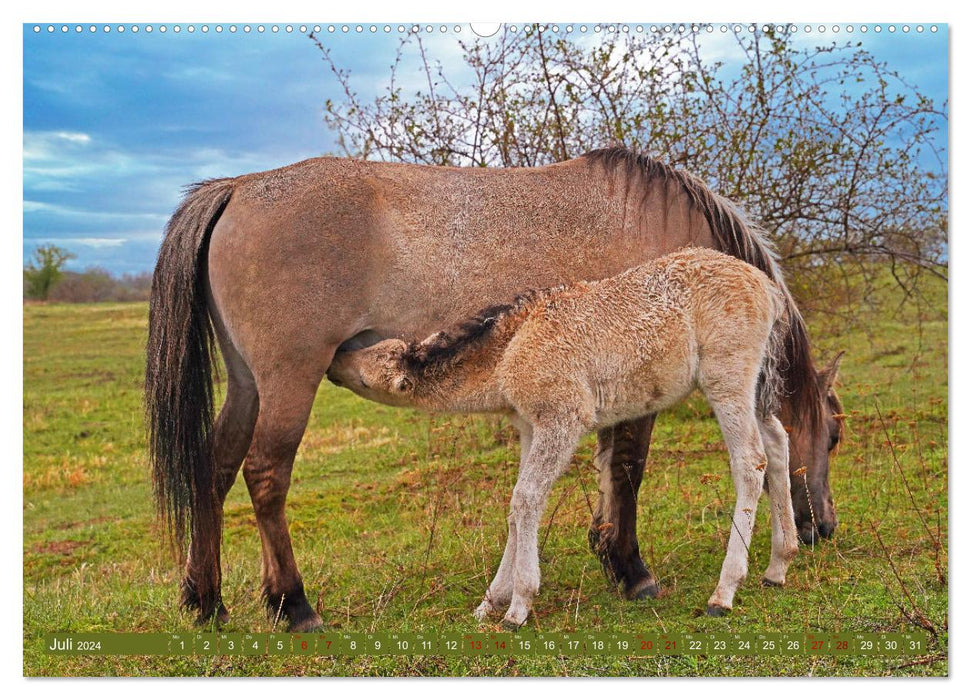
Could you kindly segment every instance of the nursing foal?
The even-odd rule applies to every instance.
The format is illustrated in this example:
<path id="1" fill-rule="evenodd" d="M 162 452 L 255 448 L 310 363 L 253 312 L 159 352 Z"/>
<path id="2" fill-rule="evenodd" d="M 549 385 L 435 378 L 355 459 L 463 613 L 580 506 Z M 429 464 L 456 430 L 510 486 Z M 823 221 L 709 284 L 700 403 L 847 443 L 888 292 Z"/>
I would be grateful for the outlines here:
<path id="1" fill-rule="evenodd" d="M 763 581 L 781 586 L 798 546 L 789 484 L 787 435 L 776 416 L 781 382 L 776 366 L 787 329 L 786 307 L 781 291 L 761 271 L 733 257 L 706 248 L 680 250 L 608 279 L 525 293 L 509 305 L 493 307 L 454 328 L 410 345 L 396 338 L 336 356 L 327 374 L 331 381 L 375 402 L 438 411 L 507 414 L 521 433 L 520 473 L 511 498 L 508 539 L 499 568 L 475 614 L 479 619 L 508 604 L 503 623 L 514 628 L 524 624 L 540 584 L 537 544 L 539 522 L 553 483 L 566 469 L 581 437 L 588 432 L 672 407 L 697 387 L 704 393 L 718 420 L 728 449 L 737 502 L 719 582 L 708 602 L 708 614 L 721 615 L 732 607 L 734 593 L 747 574 L 748 554 L 758 500 L 767 480 L 772 525 L 771 556 Z"/>

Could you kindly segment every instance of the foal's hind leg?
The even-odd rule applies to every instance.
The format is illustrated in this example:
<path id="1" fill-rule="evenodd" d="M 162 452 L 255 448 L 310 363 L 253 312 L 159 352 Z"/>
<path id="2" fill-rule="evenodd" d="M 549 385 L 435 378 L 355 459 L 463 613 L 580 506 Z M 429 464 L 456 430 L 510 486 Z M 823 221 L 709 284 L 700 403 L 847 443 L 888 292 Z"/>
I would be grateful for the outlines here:
<path id="1" fill-rule="evenodd" d="M 623 584 L 625 596 L 629 599 L 656 597 L 659 591 L 656 581 L 640 556 L 636 532 L 637 500 L 656 416 L 652 414 L 643 418 L 602 429 L 598 433 L 598 445 L 595 461 L 599 471 L 599 499 L 588 535 L 589 544 L 600 560 L 605 572 L 612 582 Z"/>
<path id="2" fill-rule="evenodd" d="M 276 374 L 261 381 L 258 376 L 260 408 L 252 443 L 243 471 L 244 476 L 254 507 L 262 545 L 262 571 L 264 596 L 271 616 L 279 615 L 287 619 L 290 631 L 305 631 L 321 626 L 322 620 L 306 599 L 302 580 L 294 558 L 285 511 L 285 506 L 295 454 L 303 436 L 321 376 L 313 377 L 294 375 L 284 377 Z"/>
<path id="3" fill-rule="evenodd" d="M 754 395 L 751 402 L 713 400 L 708 396 L 718 419 L 730 456 L 731 472 L 736 493 L 736 504 L 732 518 L 729 542 L 718 585 L 708 602 L 708 615 L 719 616 L 731 609 L 737 588 L 747 576 L 749 551 L 758 502 L 763 486 L 766 464 L 766 459 L 754 411 Z"/>
<path id="4" fill-rule="evenodd" d="M 481 603 L 476 610 L 474 614 L 477 619 L 481 621 L 500 607 L 508 605 L 512 598 L 514 584 L 517 538 L 516 522 L 511 512 L 507 519 L 508 523 L 508 535 L 502 559 L 492 582 L 489 586 Z M 527 422 L 517 423 L 517 427 L 520 432 L 520 473 L 524 469 L 531 446 L 532 438 L 532 428 Z"/>
<path id="5" fill-rule="evenodd" d="M 795 524 L 793 507 L 790 492 L 790 479 L 788 465 L 788 437 L 778 418 L 771 416 L 760 423 L 760 430 L 768 461 L 766 479 L 770 503 L 772 532 L 771 539 L 771 559 L 763 578 L 763 584 L 782 586 L 785 582 L 787 569 L 798 552 L 798 535 Z"/>
<path id="6" fill-rule="evenodd" d="M 249 371 L 232 348 L 223 344 L 223 353 L 227 366 L 228 381 L 226 398 L 213 430 L 213 444 L 214 502 L 212 522 L 194 521 L 188 559 L 181 587 L 183 607 L 198 611 L 197 623 L 203 624 L 213 619 L 221 623 L 228 621 L 228 613 L 221 599 L 221 575 L 220 552 L 224 501 L 236 477 L 250 444 L 258 411 L 258 400 L 255 383 Z"/>

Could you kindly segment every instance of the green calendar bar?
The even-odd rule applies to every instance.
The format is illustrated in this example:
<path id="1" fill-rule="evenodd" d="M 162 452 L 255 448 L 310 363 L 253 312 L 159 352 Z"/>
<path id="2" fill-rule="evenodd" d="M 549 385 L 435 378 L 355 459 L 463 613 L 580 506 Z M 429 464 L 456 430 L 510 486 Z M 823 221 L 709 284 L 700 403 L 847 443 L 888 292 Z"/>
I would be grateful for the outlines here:
<path id="1" fill-rule="evenodd" d="M 230 634 L 222 633 L 218 635 L 218 647 L 217 652 L 223 655 L 239 655 L 243 653 L 243 639 L 244 635 L 240 634 Z"/>
<path id="2" fill-rule="evenodd" d="M 173 634 L 167 636 L 166 655 L 191 655 L 194 653 L 193 648 L 193 635 L 185 634 Z"/>
<path id="3" fill-rule="evenodd" d="M 462 635 L 462 653 L 466 656 L 482 656 L 497 655 L 512 656 L 514 648 L 512 633 L 474 633 Z"/>
<path id="4" fill-rule="evenodd" d="M 287 634 L 275 633 L 267 634 L 267 643 L 266 645 L 267 653 L 271 655 L 289 655 L 291 652 L 291 636 Z"/>
<path id="5" fill-rule="evenodd" d="M 267 634 L 243 634 L 241 641 L 241 653 L 248 656 L 252 656 L 263 655 L 267 653 Z"/>
<path id="6" fill-rule="evenodd" d="M 649 634 L 634 634 L 632 638 L 622 640 L 629 643 L 629 651 L 623 651 L 622 654 L 629 653 L 637 655 L 651 655 L 659 653 L 659 640 L 655 635 Z M 626 648 L 627 645 L 619 644 L 620 648 Z"/>
<path id="7" fill-rule="evenodd" d="M 199 655 L 216 655 L 218 652 L 218 639 L 219 635 L 214 633 L 196 633 L 193 637 L 193 653 Z"/>
<path id="8" fill-rule="evenodd" d="M 41 642 L 46 653 L 54 655 L 146 655 L 247 656 L 278 655 L 316 657 L 333 656 L 412 656 L 521 657 L 538 655 L 555 656 L 705 656 L 709 655 L 824 656 L 860 655 L 873 656 L 915 656 L 928 653 L 928 638 L 921 632 L 893 633 L 661 633 L 539 632 L 524 630 L 516 633 L 490 632 L 460 633 L 372 633 L 334 632 L 291 634 L 281 633 L 211 633 L 197 632 L 168 634 L 112 633 L 60 633 L 47 635 Z"/>
<path id="9" fill-rule="evenodd" d="M 317 648 L 317 654 L 327 656 L 341 656 L 345 655 L 343 634 L 336 632 L 318 635 Z"/>
<path id="10" fill-rule="evenodd" d="M 460 656 L 463 652 L 463 635 L 460 633 L 446 633 L 438 636 L 437 643 L 437 653 L 444 656 Z"/>
<path id="11" fill-rule="evenodd" d="M 514 634 L 512 641 L 512 655 L 519 656 L 531 656 L 538 654 L 538 643 L 537 634 L 530 632 Z"/>
<path id="12" fill-rule="evenodd" d="M 626 635 L 614 633 L 609 635 L 608 644 L 608 652 L 617 655 L 629 655 L 633 652 L 635 641 L 632 635 Z"/>
<path id="13" fill-rule="evenodd" d="M 290 646 L 292 655 L 300 655 L 313 656 L 316 652 L 316 640 L 313 634 L 306 633 L 304 634 L 296 634 L 291 637 Z"/>

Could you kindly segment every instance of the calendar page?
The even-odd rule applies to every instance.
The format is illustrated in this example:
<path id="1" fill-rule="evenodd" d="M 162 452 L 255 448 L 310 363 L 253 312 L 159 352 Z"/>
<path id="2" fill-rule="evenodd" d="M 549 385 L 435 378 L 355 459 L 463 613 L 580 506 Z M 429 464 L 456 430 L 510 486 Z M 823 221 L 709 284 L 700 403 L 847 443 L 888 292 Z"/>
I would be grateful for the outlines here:
<path id="1" fill-rule="evenodd" d="M 28 22 L 23 25 L 23 666 L 24 676 L 948 676 L 948 525 L 949 30 L 947 23 L 364 22 Z"/>

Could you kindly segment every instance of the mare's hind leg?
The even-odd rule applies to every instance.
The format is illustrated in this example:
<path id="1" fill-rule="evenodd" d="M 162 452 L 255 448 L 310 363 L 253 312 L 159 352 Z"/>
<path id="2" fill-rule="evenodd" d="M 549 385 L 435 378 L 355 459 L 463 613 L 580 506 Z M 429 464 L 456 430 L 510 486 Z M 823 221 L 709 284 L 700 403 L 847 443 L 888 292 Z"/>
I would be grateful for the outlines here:
<path id="1" fill-rule="evenodd" d="M 623 584 L 625 596 L 630 600 L 657 596 L 659 590 L 656 581 L 640 556 L 636 532 L 637 496 L 641 483 L 656 415 L 650 415 L 598 431 L 598 447 L 595 460 L 599 471 L 599 487 L 600 495 L 589 533 L 589 543 L 611 581 Z"/>
<path id="2" fill-rule="evenodd" d="M 760 430 L 768 462 L 766 474 L 766 481 L 771 513 L 771 559 L 763 578 L 763 584 L 780 586 L 785 583 L 786 573 L 791 562 L 798 553 L 798 534 L 796 529 L 792 502 L 790 494 L 790 479 L 788 465 L 788 437 L 780 421 L 774 415 L 760 422 Z"/>
<path id="3" fill-rule="evenodd" d="M 228 345 L 223 345 L 223 355 L 226 361 L 228 378 L 226 398 L 213 429 L 213 444 L 214 504 L 212 522 L 194 521 L 188 558 L 181 588 L 181 601 L 184 608 L 198 611 L 197 624 L 204 624 L 213 619 L 221 623 L 228 621 L 228 612 L 222 602 L 220 551 L 224 502 L 249 448 L 258 411 L 258 397 L 252 376 L 236 353 Z"/>
<path id="4" fill-rule="evenodd" d="M 507 606 L 512 599 L 514 583 L 517 535 L 515 519 L 511 512 L 507 519 L 508 523 L 508 535 L 502 559 L 492 582 L 489 586 L 481 603 L 474 613 L 476 619 L 482 621 L 491 613 L 503 606 Z M 523 471 L 531 447 L 532 437 L 532 427 L 524 422 L 517 425 L 520 432 L 520 472 Z"/>
<path id="5" fill-rule="evenodd" d="M 720 616 L 732 608 L 734 596 L 738 587 L 747 576 L 749 551 L 758 502 L 763 487 L 766 465 L 766 459 L 754 410 L 754 387 L 752 401 L 720 400 L 709 395 L 709 400 L 718 419 L 730 456 L 731 472 L 736 493 L 736 504 L 732 518 L 728 547 L 721 571 L 718 585 L 708 602 L 708 615 Z"/>
<path id="6" fill-rule="evenodd" d="M 275 618 L 279 615 L 288 620 L 290 631 L 305 631 L 321 626 L 322 620 L 306 599 L 302 580 L 294 558 L 285 511 L 285 506 L 295 454 L 304 433 L 319 382 L 322 376 L 284 375 L 280 373 L 265 378 L 257 377 L 260 401 L 260 408 L 251 446 L 242 471 L 253 503 L 262 546 L 262 566 L 263 592 L 270 615 Z"/>

